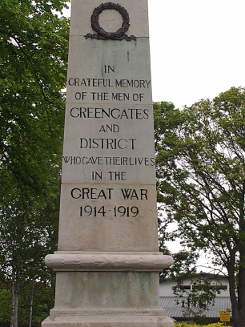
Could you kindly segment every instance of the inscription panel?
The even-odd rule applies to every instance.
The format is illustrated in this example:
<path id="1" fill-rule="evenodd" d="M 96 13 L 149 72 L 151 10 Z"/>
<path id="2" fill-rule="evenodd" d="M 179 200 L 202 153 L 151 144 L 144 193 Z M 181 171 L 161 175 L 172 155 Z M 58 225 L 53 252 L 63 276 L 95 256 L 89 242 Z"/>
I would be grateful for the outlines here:
<path id="1" fill-rule="evenodd" d="M 152 125 L 152 106 L 146 106 L 142 107 L 136 106 L 132 106 L 129 108 L 124 105 L 120 105 L 112 108 L 108 106 L 96 106 L 92 107 L 91 104 L 86 104 L 82 107 L 68 107 L 66 118 L 67 124 L 72 124 L 73 128 L 65 131 L 65 140 L 63 156 L 63 182 L 84 182 L 95 181 L 99 183 L 107 181 L 111 181 L 127 183 L 134 183 L 138 182 L 151 184 L 155 175 L 152 132 L 148 128 L 149 121 Z M 120 172 L 119 175 L 113 173 Z"/>
<path id="2" fill-rule="evenodd" d="M 154 162 L 153 115 L 152 111 L 150 71 L 149 67 L 142 70 L 142 60 L 149 59 L 149 48 L 144 40 L 128 42 L 103 41 L 82 39 L 75 36 L 72 43 L 76 49 L 71 48 L 69 57 L 72 63 L 69 67 L 67 86 L 67 104 L 65 126 L 62 178 L 63 183 L 89 182 L 96 183 L 139 183 L 153 184 L 155 179 Z M 95 49 L 89 55 L 86 50 L 91 48 Z M 77 51 L 83 54 L 79 57 L 74 55 Z M 85 63 L 82 58 L 90 58 Z M 108 42 L 113 46 L 108 47 Z"/>
<path id="3" fill-rule="evenodd" d="M 79 36 L 71 36 L 74 46 L 69 49 L 69 58 L 71 58 L 72 64 L 68 69 L 67 90 L 67 102 L 77 104 L 79 100 L 82 103 L 110 103 L 114 104 L 125 102 L 128 104 L 152 104 L 150 68 L 148 64 L 150 56 L 147 39 L 137 39 L 137 41 L 125 42 L 125 40 L 121 41 L 81 39 Z M 108 42 L 113 42 L 113 47 L 108 46 Z M 75 56 L 78 50 L 81 56 Z"/>
<path id="4" fill-rule="evenodd" d="M 59 234 L 59 250 L 82 251 L 124 251 L 128 252 L 143 251 L 157 251 L 158 249 L 155 237 L 157 229 L 155 187 L 151 185 L 133 185 L 103 184 L 97 185 L 77 184 L 64 184 L 62 188 L 61 197 L 61 207 L 60 228 L 67 232 Z"/>

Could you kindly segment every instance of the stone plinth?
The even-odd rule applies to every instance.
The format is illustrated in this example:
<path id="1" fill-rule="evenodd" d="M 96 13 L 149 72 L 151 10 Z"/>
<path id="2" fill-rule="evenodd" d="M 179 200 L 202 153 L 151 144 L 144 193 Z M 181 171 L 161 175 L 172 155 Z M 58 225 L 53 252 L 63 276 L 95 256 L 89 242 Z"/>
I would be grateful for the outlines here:
<path id="1" fill-rule="evenodd" d="M 158 250 L 156 196 L 155 185 L 153 111 L 151 93 L 150 56 L 148 30 L 147 0 L 121 0 L 116 3 L 108 2 L 102 3 L 97 0 L 72 0 L 70 40 L 68 65 L 67 96 L 64 136 L 58 251 L 46 257 L 46 264 L 56 272 L 56 288 L 55 307 L 51 311 L 50 316 L 42 323 L 42 327 L 88 327 L 173 327 L 173 321 L 164 315 L 164 311 L 159 307 L 158 276 L 160 271 L 173 263 L 172 257 L 161 255 Z"/>

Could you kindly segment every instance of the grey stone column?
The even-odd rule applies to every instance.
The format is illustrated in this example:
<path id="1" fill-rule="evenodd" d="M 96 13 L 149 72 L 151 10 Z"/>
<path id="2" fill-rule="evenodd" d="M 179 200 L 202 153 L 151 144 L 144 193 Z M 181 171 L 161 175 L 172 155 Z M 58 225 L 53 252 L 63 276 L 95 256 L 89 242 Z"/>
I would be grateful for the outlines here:
<path id="1" fill-rule="evenodd" d="M 148 27 L 147 0 L 121 0 L 116 3 L 108 2 L 102 3 L 97 0 L 72 0 L 68 67 L 67 96 L 64 136 L 58 251 L 46 257 L 46 264 L 56 272 L 56 290 L 55 307 L 51 311 L 50 316 L 42 323 L 43 327 L 73 326 L 108 327 L 148 327 L 173 326 L 172 320 L 164 315 L 164 311 L 159 307 L 158 275 L 161 270 L 170 266 L 173 261 L 171 257 L 161 255 L 158 251 L 157 219 L 155 183 L 153 115 L 151 91 L 150 58 Z"/>

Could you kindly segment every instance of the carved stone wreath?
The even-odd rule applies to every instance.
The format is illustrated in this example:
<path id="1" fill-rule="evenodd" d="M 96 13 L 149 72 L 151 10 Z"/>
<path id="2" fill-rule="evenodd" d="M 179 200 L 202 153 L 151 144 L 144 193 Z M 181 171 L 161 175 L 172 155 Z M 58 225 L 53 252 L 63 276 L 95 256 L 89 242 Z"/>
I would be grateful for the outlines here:
<path id="1" fill-rule="evenodd" d="M 125 33 L 128 29 L 130 25 L 129 22 L 129 15 L 126 9 L 117 3 L 117 4 L 110 2 L 105 2 L 107 3 L 103 3 L 94 9 L 93 13 L 91 17 L 91 26 L 94 31 L 98 33 L 99 34 L 93 34 L 89 33 L 85 35 L 85 38 L 100 39 L 104 40 L 108 39 L 115 40 L 121 40 L 126 39 L 127 41 L 136 40 L 136 38 L 134 35 L 128 36 Z M 109 10 L 107 9 L 112 9 L 116 10 L 121 14 L 123 21 L 123 23 L 121 27 L 115 32 L 107 32 L 100 26 L 99 21 L 99 15 L 105 10 Z"/>

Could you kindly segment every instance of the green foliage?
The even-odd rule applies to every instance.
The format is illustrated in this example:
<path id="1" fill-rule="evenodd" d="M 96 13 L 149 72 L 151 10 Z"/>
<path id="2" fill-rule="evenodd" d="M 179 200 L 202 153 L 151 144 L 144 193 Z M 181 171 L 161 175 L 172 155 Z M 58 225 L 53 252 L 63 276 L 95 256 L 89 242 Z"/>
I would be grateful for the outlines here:
<path id="1" fill-rule="evenodd" d="M 35 282 L 34 285 L 33 311 L 32 321 L 41 323 L 46 317 L 50 310 L 54 304 L 54 291 L 50 285 L 42 282 Z M 30 307 L 31 293 L 31 288 L 32 286 L 30 282 L 20 294 L 19 301 L 19 309 L 18 315 L 19 319 L 22 323 L 29 324 Z M 11 293 L 9 289 L 5 289 L 7 288 L 3 284 L 0 290 L 0 300 L 1 306 L 0 317 L 0 321 L 5 322 L 9 322 L 11 314 Z"/>
<path id="2" fill-rule="evenodd" d="M 34 285 L 33 311 L 32 320 L 33 322 L 37 322 L 41 323 L 45 319 L 49 313 L 50 309 L 54 307 L 54 292 L 51 286 L 42 282 L 35 282 Z M 31 284 L 30 284 L 21 292 L 19 300 L 19 321 L 28 324 L 29 322 L 30 309 L 31 289 Z"/>
<path id="3" fill-rule="evenodd" d="M 223 327 L 224 325 L 224 324 L 220 322 L 201 325 L 199 324 L 190 324 L 186 322 L 181 322 L 179 323 L 175 323 L 174 326 L 177 327 L 200 327 L 198 326 L 207 327 Z"/>
<path id="4" fill-rule="evenodd" d="M 192 317 L 196 319 L 194 320 L 205 318 L 205 311 L 208 310 L 213 301 L 218 294 L 220 294 L 221 290 L 225 290 L 226 286 L 222 285 L 221 279 L 216 275 L 208 275 L 202 274 L 204 275 L 198 277 L 193 275 L 188 278 L 190 278 L 191 290 L 186 291 L 182 283 L 181 284 L 177 277 L 177 285 L 173 288 L 174 292 L 177 296 L 177 302 L 180 302 L 184 304 L 183 309 L 183 315 L 187 317 Z"/>
<path id="5" fill-rule="evenodd" d="M 1 305 L 0 316 L 0 321 L 7 322 L 9 321 L 11 310 L 11 294 L 10 290 L 5 288 L 5 285 L 1 285 L 0 294 L 0 301 Z"/>
<path id="6" fill-rule="evenodd" d="M 0 197 L 0 280 L 18 296 L 19 292 L 25 290 L 33 279 L 46 281 L 52 278 L 43 261 L 45 255 L 55 250 L 57 243 L 57 232 L 59 197 L 60 171 L 65 97 L 63 92 L 66 81 L 66 67 L 68 47 L 68 38 L 69 22 L 66 18 L 58 16 L 65 4 L 66 0 L 0 0 L 0 18 L 1 22 L 0 31 L 0 178 L 1 182 Z"/>
<path id="7" fill-rule="evenodd" d="M 245 169 L 245 89 L 232 87 L 229 91 L 222 93 L 212 101 L 208 100 L 202 100 L 181 111 L 177 109 L 171 104 L 162 103 L 154 105 L 156 116 L 156 149 L 157 155 L 156 162 L 158 199 L 162 204 L 164 210 L 161 217 L 162 235 L 169 239 L 179 237 L 186 248 L 195 253 L 200 249 L 206 252 L 206 256 L 210 256 L 211 263 L 222 271 L 226 271 L 230 285 L 230 292 L 234 318 L 237 324 L 245 315 L 245 224 L 244 213 Z M 178 224 L 177 230 L 169 235 L 165 231 L 167 225 L 174 222 Z"/>

